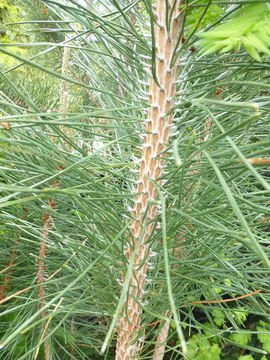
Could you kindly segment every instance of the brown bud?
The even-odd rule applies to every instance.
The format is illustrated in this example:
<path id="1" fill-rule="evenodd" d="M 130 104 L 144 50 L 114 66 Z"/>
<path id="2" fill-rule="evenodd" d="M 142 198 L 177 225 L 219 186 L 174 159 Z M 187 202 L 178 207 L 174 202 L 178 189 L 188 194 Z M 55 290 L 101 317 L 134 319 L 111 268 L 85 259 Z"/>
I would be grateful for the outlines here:
<path id="1" fill-rule="evenodd" d="M 11 130 L 11 126 L 9 122 L 1 122 L 1 125 L 4 129 Z"/>
<path id="2" fill-rule="evenodd" d="M 49 206 L 53 209 L 55 209 L 56 205 L 56 203 L 54 199 L 49 199 L 48 202 Z"/>

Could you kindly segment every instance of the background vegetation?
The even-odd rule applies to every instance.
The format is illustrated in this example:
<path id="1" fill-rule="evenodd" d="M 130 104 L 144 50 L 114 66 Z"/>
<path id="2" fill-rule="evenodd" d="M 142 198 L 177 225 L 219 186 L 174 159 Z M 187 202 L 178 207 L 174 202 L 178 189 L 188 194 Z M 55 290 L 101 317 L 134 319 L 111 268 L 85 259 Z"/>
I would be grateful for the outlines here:
<path id="1" fill-rule="evenodd" d="M 1 236 L 0 301 L 1 359 L 114 359 L 116 330 L 112 334 L 103 355 L 101 349 L 117 311 L 122 290 L 121 279 L 128 269 L 123 251 L 130 238 L 131 208 L 133 203 L 145 114 L 147 110 L 148 79 L 154 59 L 151 31 L 154 21 L 151 1 L 106 0 L 101 2 L 37 0 L 15 1 L 0 0 L 0 111 L 1 119 L 0 142 L 0 232 Z M 188 1 L 183 3 L 184 29 L 179 39 L 181 46 L 176 58 L 179 63 L 179 77 L 173 111 L 174 123 L 168 148 L 164 186 L 159 189 L 165 201 L 156 220 L 157 230 L 151 237 L 151 262 L 144 299 L 140 340 L 142 345 L 139 359 L 151 359 L 160 330 L 166 320 L 171 321 L 164 359 L 182 359 L 182 352 L 168 299 L 168 284 L 172 289 L 173 297 L 188 349 L 188 359 L 209 359 L 266 360 L 270 353 L 269 286 L 270 150 L 269 43 L 269 3 L 264 1 Z M 167 241 L 167 250 L 162 239 L 162 233 Z M 164 261 L 165 250 L 170 264 Z"/>

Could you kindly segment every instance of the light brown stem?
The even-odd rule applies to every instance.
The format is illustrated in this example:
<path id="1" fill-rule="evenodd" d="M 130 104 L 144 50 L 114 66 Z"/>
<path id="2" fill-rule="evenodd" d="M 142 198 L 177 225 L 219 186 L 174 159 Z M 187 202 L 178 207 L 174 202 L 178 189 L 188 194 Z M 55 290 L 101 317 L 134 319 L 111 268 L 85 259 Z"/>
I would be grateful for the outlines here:
<path id="1" fill-rule="evenodd" d="M 263 290 L 257 289 L 259 290 L 256 290 L 247 294 L 242 295 L 234 298 L 225 299 L 215 300 L 208 300 L 196 301 L 192 301 L 190 304 L 194 305 L 199 304 L 212 304 L 223 303 L 236 301 L 242 299 L 253 296 L 261 292 Z"/>
<path id="2" fill-rule="evenodd" d="M 247 162 L 253 165 L 270 165 L 270 158 L 251 158 L 247 159 Z M 242 163 L 243 161 L 241 159 L 237 162 Z"/>
<path id="3" fill-rule="evenodd" d="M 46 281 L 45 273 L 46 267 L 45 263 L 47 247 L 47 242 L 52 225 L 52 216 L 46 212 L 42 217 L 43 229 L 41 238 L 40 242 L 39 253 L 38 268 L 37 273 L 38 289 L 39 307 L 41 308 L 46 305 L 45 293 L 45 289 L 44 284 Z M 45 339 L 44 343 L 44 352 L 45 360 L 50 360 L 50 350 L 49 341 Z M 55 209 L 56 204 L 53 199 L 49 199 L 48 204 L 51 209 Z M 43 331 L 42 335 L 44 339 L 45 338 L 47 330 L 45 323 L 43 321 L 42 325 Z M 48 315 L 45 309 L 41 315 L 42 320 Z M 53 184 L 53 187 L 56 188 L 60 185 L 56 180 Z"/>
<path id="4" fill-rule="evenodd" d="M 162 184 L 160 178 L 164 174 L 165 156 L 163 153 L 169 140 L 169 134 L 172 121 L 172 115 L 167 116 L 168 111 L 171 109 L 175 92 L 175 85 L 178 74 L 177 65 L 171 66 L 171 62 L 172 58 L 180 31 L 181 19 L 179 15 L 179 9 L 180 1 L 176 1 L 172 16 L 169 34 L 166 28 L 166 9 L 164 0 L 158 0 L 156 6 L 156 19 L 155 30 L 156 52 L 156 73 L 159 86 L 151 77 L 149 88 L 149 108 L 145 126 L 146 133 L 142 150 L 137 189 L 138 194 L 135 199 L 132 216 L 133 214 L 134 220 L 131 226 L 132 240 L 133 245 L 128 247 L 125 254 L 128 262 L 131 258 L 133 250 L 140 240 L 140 244 L 134 262 L 133 269 L 133 273 L 130 279 L 128 295 L 122 310 L 122 315 L 119 320 L 118 335 L 116 353 L 116 360 L 127 360 L 136 359 L 139 349 L 139 342 L 134 340 L 138 334 L 140 326 L 141 308 L 139 304 L 142 300 L 148 266 L 147 256 L 149 248 L 148 240 L 153 230 L 153 220 L 158 213 L 156 206 L 149 203 L 149 202 L 157 199 L 157 190 L 149 178 L 156 180 L 159 185 Z M 168 4 L 172 7 L 174 1 L 170 0 Z M 143 233 L 144 222 L 144 218 L 147 224 Z"/>
<path id="5" fill-rule="evenodd" d="M 60 112 L 67 113 L 68 111 L 68 103 L 69 105 L 68 96 L 68 84 L 66 80 L 61 80 L 60 93 Z M 64 49 L 62 61 L 62 65 L 61 72 L 63 77 L 67 77 L 68 68 L 69 54 L 70 50 L 69 47 L 65 46 Z M 67 36 L 65 40 L 68 40 Z"/>
<path id="6" fill-rule="evenodd" d="M 157 337 L 155 349 L 153 357 L 153 360 L 163 360 L 163 359 L 165 352 L 165 348 L 169 332 L 170 326 L 170 320 L 166 320 L 159 333 Z"/>
<path id="7" fill-rule="evenodd" d="M 41 308 L 46 305 L 45 295 L 45 291 L 43 283 L 46 281 L 45 276 L 45 262 L 47 246 L 46 242 L 49 235 L 50 229 L 51 229 L 52 219 L 51 215 L 47 214 L 44 214 L 42 219 L 43 223 L 43 229 L 42 236 L 40 244 L 39 253 L 38 270 L 37 275 L 38 285 L 38 292 L 39 304 L 40 308 Z M 46 340 L 44 343 L 44 348 L 45 360 L 49 360 L 49 352 L 50 350 L 48 341 Z M 44 310 L 41 315 L 41 318 L 45 318 L 47 314 L 46 310 Z M 46 337 L 46 332 L 45 325 L 43 322 L 43 333 L 45 330 L 45 334 L 44 337 Z"/>
<path id="8" fill-rule="evenodd" d="M 69 100 L 68 87 L 68 83 L 65 79 L 61 81 L 60 92 L 60 104 L 59 109 L 60 113 L 67 113 L 69 108 Z M 69 68 L 69 60 L 70 48 L 66 46 L 65 45 L 64 49 L 62 61 L 62 65 L 61 72 L 63 77 L 67 77 L 67 75 Z M 72 139 L 73 135 L 73 133 L 72 128 L 63 126 L 61 126 L 61 130 L 62 130 L 64 134 L 66 134 L 68 138 Z M 73 146 L 69 145 L 69 150 L 72 151 L 72 147 Z M 67 41 L 68 37 L 66 36 L 65 40 Z"/>
<path id="9" fill-rule="evenodd" d="M 46 337 L 46 332 L 53 315 L 54 311 L 55 313 L 59 307 L 64 299 L 64 297 L 61 297 L 59 301 L 55 307 L 52 313 L 48 319 L 43 329 L 43 332 L 39 342 L 39 345 L 36 351 L 34 356 L 34 360 L 36 360 L 38 356 L 40 348 L 41 343 L 44 339 L 45 335 Z M 45 351 L 45 355 L 46 357 L 46 353 Z"/>

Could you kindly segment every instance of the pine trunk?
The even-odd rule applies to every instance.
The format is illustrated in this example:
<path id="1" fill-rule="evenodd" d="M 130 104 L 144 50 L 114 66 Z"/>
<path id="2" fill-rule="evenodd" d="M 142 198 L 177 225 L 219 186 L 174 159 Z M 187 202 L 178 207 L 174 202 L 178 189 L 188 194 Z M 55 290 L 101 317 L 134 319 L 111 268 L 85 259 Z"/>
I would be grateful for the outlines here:
<path id="1" fill-rule="evenodd" d="M 156 7 L 155 39 L 156 47 L 156 74 L 159 85 L 151 77 L 149 88 L 149 108 L 145 124 L 145 134 L 140 163 L 139 177 L 137 183 L 137 190 L 138 194 L 135 200 L 132 214 L 135 219 L 131 226 L 131 232 L 133 236 L 133 244 L 126 251 L 126 255 L 127 261 L 131 258 L 133 250 L 140 240 L 139 248 L 135 258 L 133 269 L 133 274 L 130 280 L 128 295 L 122 310 L 122 315 L 119 321 L 117 346 L 116 351 L 116 360 L 124 360 L 136 358 L 139 350 L 139 342 L 134 340 L 138 334 L 139 326 L 140 328 L 141 308 L 138 303 L 142 301 L 143 294 L 147 275 L 148 263 L 146 258 L 149 250 L 149 245 L 147 241 L 151 235 L 154 225 L 152 220 L 156 217 L 158 210 L 155 205 L 150 205 L 150 202 L 157 199 L 157 190 L 149 178 L 155 180 L 161 185 L 160 177 L 164 174 L 165 158 L 164 152 L 169 140 L 170 129 L 172 121 L 172 115 L 167 115 L 172 106 L 178 73 L 178 69 L 176 64 L 171 67 L 171 62 L 180 32 L 181 20 L 179 12 L 180 0 L 175 1 L 173 0 L 168 1 L 170 12 L 172 11 L 171 22 L 169 32 L 166 27 L 166 2 L 163 0 L 158 0 Z M 143 232 L 145 220 L 147 224 Z"/>

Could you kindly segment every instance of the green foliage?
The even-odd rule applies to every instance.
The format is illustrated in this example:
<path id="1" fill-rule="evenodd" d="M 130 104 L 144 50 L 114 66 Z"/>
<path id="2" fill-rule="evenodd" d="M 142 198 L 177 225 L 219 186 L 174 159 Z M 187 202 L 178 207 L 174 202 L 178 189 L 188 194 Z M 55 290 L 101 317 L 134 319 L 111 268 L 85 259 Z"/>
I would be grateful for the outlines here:
<path id="1" fill-rule="evenodd" d="M 249 333 L 245 333 L 241 332 L 239 333 L 231 334 L 230 337 L 231 340 L 240 345 L 247 345 L 251 339 L 251 334 Z"/>
<path id="2" fill-rule="evenodd" d="M 214 323 L 215 322 L 217 326 L 222 326 L 224 322 L 225 318 L 224 312 L 222 312 L 222 311 L 218 309 L 214 309 L 212 313 L 214 319 Z"/>
<path id="3" fill-rule="evenodd" d="M 22 21 L 23 17 L 23 11 L 21 6 L 15 5 L 14 1 L 1 0 L 0 3 L 0 42 L 7 43 L 18 41 L 16 42 L 24 42 L 29 40 L 29 37 L 21 26 L 15 26 L 11 24 L 17 22 Z"/>
<path id="4" fill-rule="evenodd" d="M 248 330 L 242 329 L 227 336 L 223 336 L 223 341 L 221 342 L 218 335 L 220 333 L 220 329 L 226 329 L 226 320 L 223 316 L 223 323 L 221 323 L 222 316 L 218 311 L 212 312 L 218 315 L 218 318 L 214 317 L 215 324 L 217 322 L 219 329 L 215 327 L 215 325 L 208 322 L 202 325 L 202 332 L 194 334 L 188 339 L 188 346 L 190 350 L 190 354 L 194 357 L 190 359 L 203 359 L 203 356 L 207 356 L 208 360 L 217 359 L 227 359 L 227 353 L 229 353 L 232 360 L 246 360 L 259 359 L 256 355 L 247 350 L 247 347 L 252 345 L 256 350 L 256 348 L 260 349 L 260 343 L 262 343 L 262 348 L 269 353 L 269 325 L 263 321 L 259 321 L 259 325 L 257 327 L 257 334 L 252 333 Z M 230 311 L 232 317 L 236 318 L 237 311 Z M 242 345 L 246 355 L 241 355 L 241 347 Z M 231 342 L 239 345 L 238 347 L 232 348 Z M 245 327 L 250 325 L 247 321 L 244 325 Z M 265 356 L 259 358 L 265 360 L 267 360 Z"/>
<path id="5" fill-rule="evenodd" d="M 234 311 L 233 314 L 235 319 L 237 323 L 237 324 L 241 325 L 246 321 L 248 313 L 248 312 L 243 310 L 241 311 Z"/>
<path id="6" fill-rule="evenodd" d="M 5 0 L 0 0 L 0 43 L 5 43 L 9 44 L 17 42 L 27 42 L 31 40 L 31 36 L 27 33 L 25 27 L 21 25 L 15 25 L 13 24 L 22 21 L 25 14 L 22 7 L 18 2 L 9 1 Z M 3 54 L 0 54 L 0 65 L 5 67 L 17 64 L 17 61 Z M 12 50 L 22 55 L 26 55 L 26 52 L 23 48 L 19 49 L 13 46 Z"/>
<path id="7" fill-rule="evenodd" d="M 244 355 L 242 356 L 241 356 L 237 359 L 240 360 L 254 360 L 253 356 L 251 355 Z"/>
<path id="8" fill-rule="evenodd" d="M 6 95 L 11 97 L 17 105 L 27 107 L 27 103 L 23 98 L 18 99 L 18 95 L 14 97 L 14 88 L 9 84 L 15 81 L 17 90 L 32 100 L 41 111 L 53 111 L 59 108 L 61 81 L 53 76 L 46 76 L 43 71 L 27 65 L 19 66 L 21 62 L 14 58 L 1 53 L 0 60 L 4 71 L 8 73 L 8 79 L 2 78 L 0 85 L 0 90 L 4 91 Z M 44 7 L 41 2 L 21 1 L 15 5 L 9 5 L 4 7 L 8 23 L 13 23 L 8 27 L 20 34 L 23 36 L 17 36 L 7 42 L 11 44 L 23 43 L 31 45 L 31 41 L 40 42 L 54 41 L 61 41 L 64 39 L 62 34 L 39 31 L 39 21 L 44 21 L 44 16 L 42 10 Z M 49 66 L 55 71 L 61 71 L 62 49 L 58 49 L 47 53 L 47 47 L 19 46 L 9 46 L 7 49 L 15 54 L 27 58 L 38 57 L 41 65 L 45 67 Z M 70 109 L 75 112 L 83 104 L 85 94 L 80 87 L 70 83 L 69 87 L 69 93 Z M 16 8 L 18 17 L 12 17 L 12 8 Z M 52 24 L 48 23 L 48 28 L 55 26 L 52 20 Z M 16 22 L 26 22 L 26 24 L 16 24 Z M 42 56 L 38 55 L 41 50 Z M 12 71 L 13 67 L 16 70 Z M 0 42 L 4 41 L 0 39 Z"/>
<path id="9" fill-rule="evenodd" d="M 201 337 L 200 333 L 192 336 L 189 340 L 187 344 L 189 356 L 191 360 L 220 360 L 221 349 L 220 348 L 217 343 L 212 344 L 205 338 Z"/>
<path id="10" fill-rule="evenodd" d="M 259 326 L 257 326 L 258 336 L 259 341 L 262 343 L 262 346 L 265 351 L 270 354 L 270 325 L 267 323 L 263 321 L 259 321 Z"/>
<path id="11" fill-rule="evenodd" d="M 185 24 L 187 28 L 187 36 L 188 36 L 195 31 L 200 31 L 198 30 L 205 29 L 208 25 L 217 21 L 224 13 L 224 9 L 220 6 L 216 4 L 211 4 L 204 15 L 205 9 L 205 5 L 209 2 L 208 0 L 198 1 L 196 5 L 191 5 L 188 9 L 186 20 Z"/>
<path id="12" fill-rule="evenodd" d="M 239 51 L 242 45 L 256 61 L 262 61 L 259 53 L 270 54 L 269 45 L 270 47 L 270 11 L 269 4 L 257 3 L 259 4 L 252 4 L 244 6 L 243 8 L 235 12 L 234 16 L 223 24 L 210 31 L 198 34 L 201 39 L 199 42 L 201 48 L 200 52 L 206 55 L 216 52 L 225 53 L 234 50 Z"/>
<path id="13" fill-rule="evenodd" d="M 214 324 L 207 322 L 205 323 L 203 323 L 203 332 L 206 338 L 208 338 L 210 342 L 219 343 L 219 341 L 218 334 L 219 330 Z"/>

